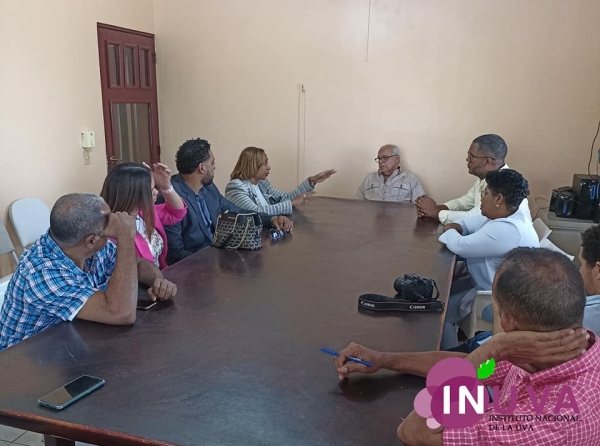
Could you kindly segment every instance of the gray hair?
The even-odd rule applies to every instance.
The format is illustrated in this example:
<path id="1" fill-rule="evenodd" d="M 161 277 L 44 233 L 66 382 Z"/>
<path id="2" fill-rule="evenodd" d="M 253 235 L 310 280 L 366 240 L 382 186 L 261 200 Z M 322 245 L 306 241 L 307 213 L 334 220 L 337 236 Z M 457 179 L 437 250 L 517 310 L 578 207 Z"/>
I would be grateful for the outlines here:
<path id="1" fill-rule="evenodd" d="M 392 149 L 392 156 L 398 156 L 400 159 L 400 151 L 398 147 L 396 145 L 392 144 L 386 144 L 382 146 L 381 146 L 380 150 L 387 147 L 391 147 Z"/>
<path id="2" fill-rule="evenodd" d="M 507 146 L 505 140 L 501 137 L 497 135 L 493 134 L 488 134 L 486 135 L 482 135 L 474 139 L 473 143 L 477 144 L 480 151 L 485 155 L 491 156 L 491 158 L 500 162 L 503 162 L 507 155 Z"/>
<path id="3" fill-rule="evenodd" d="M 520 247 L 509 251 L 496 273 L 496 287 L 494 296 L 501 310 L 509 312 L 518 322 L 521 330 L 542 331 L 552 331 L 564 329 L 576 325 L 580 326 L 583 319 L 586 297 L 583 279 L 577 267 L 564 254 L 541 248 Z"/>
<path id="4" fill-rule="evenodd" d="M 81 240 L 90 235 L 100 235 L 104 229 L 105 221 L 105 214 L 103 214 L 102 209 L 105 204 L 104 200 L 100 196 L 90 193 L 73 193 L 61 197 L 57 200 L 52 209 L 50 217 L 50 231 L 53 238 L 58 242 L 68 246 L 74 246 L 81 242 Z"/>

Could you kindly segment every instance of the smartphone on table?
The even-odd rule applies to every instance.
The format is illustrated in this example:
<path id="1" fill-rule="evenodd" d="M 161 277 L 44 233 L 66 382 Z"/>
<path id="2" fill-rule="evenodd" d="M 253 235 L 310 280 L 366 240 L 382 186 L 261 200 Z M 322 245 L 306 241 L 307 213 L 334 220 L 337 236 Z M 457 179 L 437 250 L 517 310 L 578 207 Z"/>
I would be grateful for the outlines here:
<path id="1" fill-rule="evenodd" d="M 43 406 L 51 408 L 59 411 L 105 384 L 103 379 L 87 375 L 83 375 L 76 379 L 53 391 L 39 399 L 38 403 Z"/>
<path id="2" fill-rule="evenodd" d="M 157 305 L 158 301 L 159 300 L 153 301 L 145 299 L 138 299 L 137 305 L 137 309 L 140 310 L 148 310 Z"/>

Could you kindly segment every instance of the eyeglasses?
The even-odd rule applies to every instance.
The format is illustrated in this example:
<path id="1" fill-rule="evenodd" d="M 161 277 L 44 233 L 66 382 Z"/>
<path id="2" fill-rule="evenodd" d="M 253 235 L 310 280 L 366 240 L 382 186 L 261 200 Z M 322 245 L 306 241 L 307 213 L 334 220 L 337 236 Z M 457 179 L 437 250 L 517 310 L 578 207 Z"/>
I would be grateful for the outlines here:
<path id="1" fill-rule="evenodd" d="M 379 163 L 384 162 L 384 163 L 388 161 L 390 159 L 399 155 L 390 155 L 392 156 L 387 156 L 379 157 L 375 158 L 375 162 L 379 164 Z"/>
<path id="2" fill-rule="evenodd" d="M 472 154 L 469 150 L 467 153 L 467 161 L 471 161 L 473 159 L 487 159 L 496 160 L 495 158 L 487 156 L 478 156 L 472 155 Z"/>

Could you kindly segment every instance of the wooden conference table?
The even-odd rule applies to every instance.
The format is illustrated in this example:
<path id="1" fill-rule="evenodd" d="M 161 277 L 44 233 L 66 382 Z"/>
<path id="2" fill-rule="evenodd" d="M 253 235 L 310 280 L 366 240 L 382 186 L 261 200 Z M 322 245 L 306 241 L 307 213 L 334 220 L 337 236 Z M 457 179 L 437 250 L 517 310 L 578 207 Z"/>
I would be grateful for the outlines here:
<path id="1" fill-rule="evenodd" d="M 443 313 L 403 313 L 376 317 L 358 312 L 357 296 L 370 291 L 392 296 L 395 277 L 412 272 L 437 280 L 443 302 L 447 299 L 455 257 L 437 241 L 438 225 L 432 221 L 417 220 L 413 205 L 394 204 L 316 197 L 294 213 L 294 234 L 273 243 L 266 235 L 262 250 L 251 252 L 229 251 L 208 248 L 166 270 L 165 276 L 179 285 L 176 300 L 140 313 L 134 326 L 116 327 L 81 321 L 61 323 L 0 353 L 0 423 L 46 434 L 47 444 L 70 444 L 52 436 L 102 445 L 290 445 L 399 445 L 395 428 L 413 408 L 413 398 L 424 385 L 423 379 L 382 371 L 374 375 L 355 376 L 340 384 L 331 357 L 319 352 L 319 348 L 343 349 L 351 340 L 386 351 L 424 351 L 438 348 Z M 38 398 L 84 373 L 105 379 L 105 386 L 67 408 L 58 412 L 38 406 Z"/>

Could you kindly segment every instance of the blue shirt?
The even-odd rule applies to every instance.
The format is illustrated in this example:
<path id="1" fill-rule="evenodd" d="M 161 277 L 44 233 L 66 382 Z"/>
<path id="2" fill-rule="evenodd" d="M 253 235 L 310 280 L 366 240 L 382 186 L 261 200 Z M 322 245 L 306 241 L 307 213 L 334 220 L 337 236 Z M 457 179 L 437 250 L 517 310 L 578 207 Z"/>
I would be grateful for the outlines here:
<path id="1" fill-rule="evenodd" d="M 584 313 L 583 326 L 588 329 L 600 336 L 600 295 L 587 296 L 587 298 Z"/>
<path id="2" fill-rule="evenodd" d="M 201 213 L 202 218 L 212 238 L 213 234 L 212 226 L 212 222 L 207 204 L 206 203 L 206 195 L 207 193 L 205 188 L 202 188 L 199 193 L 196 197 Z"/>
<path id="3" fill-rule="evenodd" d="M 47 232 L 37 240 L 22 256 L 16 271 L 9 282 L 0 314 L 0 351 L 38 333 L 43 330 L 62 321 L 72 321 L 88 299 L 97 291 L 106 289 L 116 263 L 116 246 L 112 241 L 108 241 L 105 247 L 88 258 L 85 263 L 85 271 L 81 270 L 61 249 Z"/>

